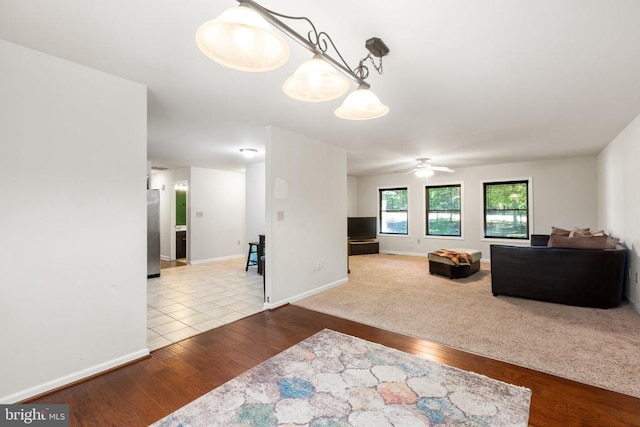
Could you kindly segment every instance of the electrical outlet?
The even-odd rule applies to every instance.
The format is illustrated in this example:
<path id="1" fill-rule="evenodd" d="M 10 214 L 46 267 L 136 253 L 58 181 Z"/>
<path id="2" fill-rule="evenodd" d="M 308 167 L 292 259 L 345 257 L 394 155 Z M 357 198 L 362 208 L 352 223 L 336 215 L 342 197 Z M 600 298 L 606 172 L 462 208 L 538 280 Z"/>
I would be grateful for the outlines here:
<path id="1" fill-rule="evenodd" d="M 321 261 L 317 261 L 315 266 L 315 270 L 318 271 L 322 270 L 324 267 L 323 263 Z"/>

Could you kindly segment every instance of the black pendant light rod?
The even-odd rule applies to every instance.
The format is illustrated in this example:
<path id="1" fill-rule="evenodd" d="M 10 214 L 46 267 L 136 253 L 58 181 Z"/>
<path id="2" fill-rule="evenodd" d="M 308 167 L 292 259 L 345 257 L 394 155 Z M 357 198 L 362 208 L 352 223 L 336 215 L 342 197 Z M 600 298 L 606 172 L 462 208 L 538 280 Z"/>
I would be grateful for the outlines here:
<path id="1" fill-rule="evenodd" d="M 369 73 L 367 68 L 363 65 L 363 61 L 360 61 L 359 66 L 354 70 L 350 69 L 346 62 L 327 33 L 323 32 L 317 32 L 314 24 L 307 17 L 295 17 L 284 15 L 278 13 L 267 9 L 252 0 L 236 0 L 242 5 L 249 7 L 261 15 L 266 20 L 312 53 L 318 55 L 331 64 L 357 83 L 360 88 L 369 89 L 370 85 L 365 80 Z M 305 20 L 313 29 L 309 31 L 307 39 L 280 20 L 276 16 L 287 19 Z M 368 40 L 366 46 L 372 54 L 384 56 L 389 52 L 388 48 L 384 44 L 382 40 L 373 38 Z M 327 39 L 342 61 L 342 63 L 336 60 L 325 52 L 328 48 Z M 374 50 L 370 46 L 372 40 L 375 45 Z M 381 68 L 377 71 L 381 72 Z"/>

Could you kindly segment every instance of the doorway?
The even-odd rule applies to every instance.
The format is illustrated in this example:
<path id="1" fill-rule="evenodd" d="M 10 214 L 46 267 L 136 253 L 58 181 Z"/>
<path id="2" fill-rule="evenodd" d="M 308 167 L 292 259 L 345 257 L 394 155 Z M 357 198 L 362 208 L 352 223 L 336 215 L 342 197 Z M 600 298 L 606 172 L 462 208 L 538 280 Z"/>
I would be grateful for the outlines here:
<path id="1" fill-rule="evenodd" d="M 188 197 L 188 182 L 175 183 L 175 223 L 174 227 L 175 231 L 175 261 L 177 262 L 186 264 L 188 257 L 188 217 L 187 213 Z"/>

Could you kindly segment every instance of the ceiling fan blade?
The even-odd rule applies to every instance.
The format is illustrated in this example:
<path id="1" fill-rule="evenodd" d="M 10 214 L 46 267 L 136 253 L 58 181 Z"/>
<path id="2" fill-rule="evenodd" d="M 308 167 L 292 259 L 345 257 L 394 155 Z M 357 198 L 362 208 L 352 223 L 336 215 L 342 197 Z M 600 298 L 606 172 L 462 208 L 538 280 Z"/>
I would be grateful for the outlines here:
<path id="1" fill-rule="evenodd" d="M 430 169 L 434 171 L 443 172 L 454 172 L 454 170 L 447 167 L 433 166 L 429 166 Z"/>
<path id="2" fill-rule="evenodd" d="M 393 173 L 408 174 L 415 172 L 418 168 L 414 168 L 416 167 L 412 168 L 404 169 L 394 171 Z"/>

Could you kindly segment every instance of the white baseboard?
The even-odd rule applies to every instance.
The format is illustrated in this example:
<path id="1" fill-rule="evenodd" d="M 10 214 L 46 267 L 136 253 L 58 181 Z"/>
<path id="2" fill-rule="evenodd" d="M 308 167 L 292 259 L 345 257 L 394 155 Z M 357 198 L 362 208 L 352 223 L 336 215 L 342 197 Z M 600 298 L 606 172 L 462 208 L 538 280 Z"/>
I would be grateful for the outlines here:
<path id="1" fill-rule="evenodd" d="M 160 259 L 166 261 L 171 261 L 171 260 L 170 256 L 161 255 Z"/>
<path id="2" fill-rule="evenodd" d="M 320 287 L 277 302 L 264 303 L 264 309 L 273 309 L 287 304 L 292 303 L 325 291 L 335 287 L 343 285 L 349 281 L 348 277 Z"/>
<path id="3" fill-rule="evenodd" d="M 638 315 L 640 315 L 640 308 L 639 306 L 635 304 L 635 302 L 631 300 L 628 296 L 629 295 L 625 295 L 627 299 L 627 300 L 631 306 Z"/>
<path id="4" fill-rule="evenodd" d="M 206 263 L 215 261 L 219 261 L 235 259 L 242 258 L 246 257 L 246 254 L 234 254 L 236 255 L 231 255 L 222 257 L 218 257 L 214 258 L 197 260 L 190 260 L 189 263 L 193 265 L 198 264 Z"/>
<path id="5" fill-rule="evenodd" d="M 79 371 L 73 373 L 18 392 L 7 396 L 0 397 L 0 404 L 11 404 L 31 398 L 58 388 L 103 372 L 121 366 L 149 355 L 149 351 L 146 347 L 145 349 L 134 352 Z"/>

